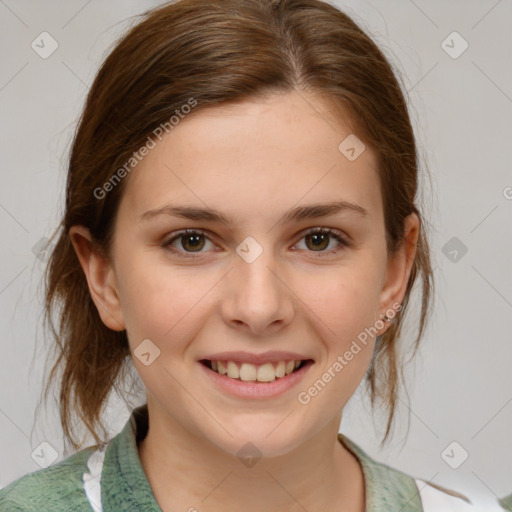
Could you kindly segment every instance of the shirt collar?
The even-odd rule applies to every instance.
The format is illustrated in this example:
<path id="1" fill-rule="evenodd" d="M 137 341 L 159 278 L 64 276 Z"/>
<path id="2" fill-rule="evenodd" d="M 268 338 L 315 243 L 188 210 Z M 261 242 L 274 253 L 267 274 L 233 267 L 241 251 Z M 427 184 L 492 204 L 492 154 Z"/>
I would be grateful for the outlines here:
<path id="1" fill-rule="evenodd" d="M 101 480 L 101 498 L 104 511 L 123 510 L 143 510 L 147 512 L 162 512 L 154 496 L 140 460 L 137 447 L 137 442 L 144 438 L 148 429 L 148 416 L 147 403 L 134 409 L 129 419 L 119 434 L 112 439 L 107 448 L 103 472 Z"/>
<path id="2" fill-rule="evenodd" d="M 102 503 L 105 511 L 114 510 L 143 510 L 149 512 L 162 512 L 154 496 L 139 457 L 137 445 L 146 435 L 148 430 L 148 412 L 147 403 L 134 409 L 129 419 L 119 434 L 113 438 L 107 447 L 101 482 Z M 357 445 L 343 434 L 339 433 L 337 438 L 358 460 L 362 468 L 365 485 L 366 512 L 378 512 L 382 510 L 394 510 L 399 508 L 402 512 L 417 512 L 422 510 L 417 488 L 413 478 L 384 464 L 377 462 L 370 457 Z"/>
<path id="3" fill-rule="evenodd" d="M 365 512 L 379 512 L 383 510 L 399 510 L 403 512 L 419 512 L 423 510 L 417 486 L 413 478 L 406 474 L 385 464 L 378 462 L 372 458 L 356 444 L 342 433 L 338 433 L 338 439 L 358 460 L 362 468 L 365 484 L 365 495 L 366 503 Z"/>

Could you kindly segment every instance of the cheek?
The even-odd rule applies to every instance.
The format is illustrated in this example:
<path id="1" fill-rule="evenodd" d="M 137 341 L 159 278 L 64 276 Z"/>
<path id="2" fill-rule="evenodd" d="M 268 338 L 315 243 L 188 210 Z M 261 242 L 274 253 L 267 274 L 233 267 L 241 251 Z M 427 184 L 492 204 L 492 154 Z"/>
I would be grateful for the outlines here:
<path id="1" fill-rule="evenodd" d="M 309 317 L 319 319 L 317 323 L 321 325 L 325 338 L 340 346 L 340 348 L 366 328 L 374 324 L 379 301 L 379 276 L 376 268 L 371 266 L 362 264 L 361 266 L 352 265 L 336 268 L 329 268 L 324 271 L 313 276 L 306 277 L 295 285 L 301 290 L 297 294 L 314 314 Z"/>
<path id="2" fill-rule="evenodd" d="M 160 347 L 168 349 L 172 340 L 172 346 L 178 348 L 180 339 L 192 336 L 192 330 L 199 324 L 197 317 L 206 303 L 205 297 L 216 281 L 212 277 L 203 279 L 189 269 L 171 268 L 165 265 L 149 264 L 142 254 L 139 258 L 133 257 L 119 262 L 119 289 L 121 306 L 131 344 L 135 346 L 142 340 L 148 338 L 154 340 Z"/>
<path id="3" fill-rule="evenodd" d="M 348 267 L 341 272 L 332 274 L 323 280 L 323 293 L 317 292 L 308 303 L 310 310 L 309 318 L 315 322 L 315 331 L 323 341 L 324 353 L 314 378 L 302 389 L 302 394 L 298 398 L 301 404 L 313 404 L 319 415 L 338 409 L 350 399 L 366 373 L 370 364 L 375 346 L 376 332 L 373 328 L 375 324 L 375 312 L 378 305 L 377 280 L 375 275 L 353 272 Z"/>

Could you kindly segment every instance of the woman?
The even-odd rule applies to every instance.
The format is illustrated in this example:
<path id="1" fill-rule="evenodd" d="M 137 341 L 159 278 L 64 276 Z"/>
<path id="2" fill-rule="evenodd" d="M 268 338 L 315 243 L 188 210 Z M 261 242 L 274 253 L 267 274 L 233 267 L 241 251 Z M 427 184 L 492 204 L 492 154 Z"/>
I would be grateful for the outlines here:
<path id="1" fill-rule="evenodd" d="M 466 497 L 422 481 L 371 459 L 360 447 L 338 431 L 345 404 L 365 378 L 373 401 L 382 401 L 389 411 L 385 441 L 391 433 L 401 365 L 397 346 L 412 287 L 419 278 L 423 287 L 415 348 L 422 337 L 430 311 L 433 281 L 427 234 L 420 209 L 414 202 L 419 187 L 416 147 L 405 100 L 389 63 L 368 36 L 347 15 L 321 1 L 183 0 L 154 9 L 118 43 L 101 68 L 93 84 L 72 146 L 62 229 L 47 268 L 47 319 L 61 305 L 55 334 L 59 351 L 48 385 L 62 366 L 61 419 L 66 438 L 79 449 L 71 424 L 76 413 L 97 442 L 53 466 L 17 480 L 0 492 L 0 510 L 133 510 L 358 511 L 476 510 Z M 101 411 L 111 391 L 122 383 L 132 363 L 147 391 L 147 403 L 135 409 L 122 431 L 110 441 L 100 437 Z"/>

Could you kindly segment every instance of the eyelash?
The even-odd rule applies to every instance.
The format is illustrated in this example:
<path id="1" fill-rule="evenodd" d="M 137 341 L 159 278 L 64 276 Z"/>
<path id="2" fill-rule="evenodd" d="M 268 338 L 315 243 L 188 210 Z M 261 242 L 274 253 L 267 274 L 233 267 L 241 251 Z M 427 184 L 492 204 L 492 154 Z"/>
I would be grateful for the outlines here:
<path id="1" fill-rule="evenodd" d="M 351 242 L 336 231 L 331 228 L 312 228 L 304 233 L 300 240 L 309 235 L 314 234 L 318 234 L 327 235 L 333 238 L 340 243 L 340 247 L 326 251 L 320 251 L 313 256 L 321 258 L 327 255 L 333 255 L 344 249 L 352 246 Z M 164 248 L 176 254 L 180 255 L 187 254 L 186 258 L 198 258 L 202 257 L 203 253 L 191 253 L 174 248 L 171 244 L 175 241 L 186 236 L 195 235 L 199 235 L 206 236 L 207 239 L 211 241 L 203 230 L 199 229 L 187 229 L 177 233 L 168 240 L 162 244 Z M 310 252 L 315 253 L 318 251 L 307 251 Z"/>

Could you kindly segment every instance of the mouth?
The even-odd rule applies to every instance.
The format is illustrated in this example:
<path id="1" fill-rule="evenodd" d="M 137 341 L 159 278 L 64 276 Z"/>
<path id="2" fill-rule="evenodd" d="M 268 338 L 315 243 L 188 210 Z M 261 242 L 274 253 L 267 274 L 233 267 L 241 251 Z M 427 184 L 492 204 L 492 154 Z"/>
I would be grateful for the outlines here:
<path id="1" fill-rule="evenodd" d="M 202 359 L 199 362 L 211 371 L 236 381 L 250 382 L 267 383 L 282 379 L 293 373 L 299 372 L 301 369 L 314 363 L 313 359 L 295 360 L 284 360 L 269 362 L 262 364 L 254 364 L 229 360 L 216 360 Z"/>

